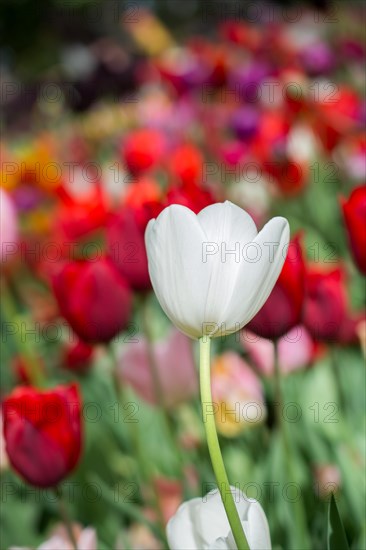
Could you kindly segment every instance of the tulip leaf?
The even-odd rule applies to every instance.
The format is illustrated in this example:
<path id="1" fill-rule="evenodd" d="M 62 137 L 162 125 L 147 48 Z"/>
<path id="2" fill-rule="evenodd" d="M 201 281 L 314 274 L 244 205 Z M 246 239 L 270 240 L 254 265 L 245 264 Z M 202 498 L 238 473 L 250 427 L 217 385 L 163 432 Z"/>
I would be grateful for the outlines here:
<path id="1" fill-rule="evenodd" d="M 328 514 L 328 523 L 327 546 L 327 550 L 349 550 L 349 545 L 346 536 L 343 524 L 339 514 L 335 499 L 332 493 L 329 505 Z"/>

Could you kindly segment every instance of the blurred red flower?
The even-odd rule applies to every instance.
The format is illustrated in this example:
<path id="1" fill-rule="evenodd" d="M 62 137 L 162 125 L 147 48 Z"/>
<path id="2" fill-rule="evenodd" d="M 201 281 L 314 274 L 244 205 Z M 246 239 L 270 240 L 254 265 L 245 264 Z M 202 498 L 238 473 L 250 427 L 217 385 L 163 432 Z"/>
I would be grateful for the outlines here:
<path id="1" fill-rule="evenodd" d="M 200 211 L 207 206 L 215 202 L 215 199 L 210 190 L 201 188 L 197 185 L 190 185 L 189 187 L 183 186 L 172 186 L 168 189 L 166 199 L 166 206 L 173 204 L 179 204 L 187 207 L 197 214 Z"/>
<path id="2" fill-rule="evenodd" d="M 151 129 L 141 129 L 131 132 L 126 138 L 121 147 L 121 154 L 129 171 L 134 175 L 140 174 L 155 166 L 162 159 L 165 148 L 165 143 L 163 135 L 159 131 Z"/>
<path id="3" fill-rule="evenodd" d="M 140 291 L 151 289 L 151 284 L 148 269 L 147 258 L 144 239 L 144 234 L 148 220 L 147 211 L 144 218 L 142 208 L 140 211 L 129 208 L 124 208 L 112 217 L 107 227 L 107 235 L 108 255 L 120 273 L 128 282 L 133 289 Z"/>
<path id="4" fill-rule="evenodd" d="M 347 310 L 347 302 L 344 271 L 341 267 L 337 267 L 332 270 L 327 272 L 316 266 L 310 266 L 307 271 L 306 276 L 306 291 L 304 307 L 304 324 L 314 339 L 329 342 L 340 342 L 346 323 L 348 324 L 349 318 Z M 349 339 L 349 333 L 346 338 Z"/>
<path id="5" fill-rule="evenodd" d="M 344 199 L 341 199 L 341 204 L 348 235 L 350 246 L 353 253 L 354 261 L 361 272 L 366 276 L 366 184 L 353 190 L 348 200 Z"/>
<path id="6" fill-rule="evenodd" d="M 301 322 L 305 287 L 305 266 L 300 243 L 300 235 L 296 235 L 292 240 L 290 244 L 288 253 L 281 273 L 269 297 L 262 308 L 246 327 L 263 338 L 272 339 L 276 339 L 284 335 L 290 330 Z"/>
<path id="7" fill-rule="evenodd" d="M 293 161 L 287 157 L 280 160 L 271 162 L 265 163 L 265 168 L 270 177 L 274 177 L 274 181 L 281 193 L 288 196 L 295 195 L 303 190 L 306 183 L 309 172 L 309 168 L 306 162 L 301 163 Z"/>
<path id="8" fill-rule="evenodd" d="M 106 221 L 107 213 L 107 208 L 102 188 L 96 184 L 92 191 L 81 197 L 77 197 L 71 196 L 65 188 L 60 186 L 56 192 L 61 200 L 61 204 L 56 215 L 55 227 L 56 231 L 55 237 L 60 236 L 60 247 L 65 239 L 65 237 L 70 240 L 76 240 L 102 227 Z"/>
<path id="9" fill-rule="evenodd" d="M 158 216 L 164 207 L 163 198 L 163 193 L 158 183 L 152 178 L 144 176 L 134 183 L 130 184 L 123 198 L 123 207 L 132 209 L 135 218 L 140 228 L 144 231 L 149 220 Z"/>
<path id="10" fill-rule="evenodd" d="M 86 342 L 104 343 L 108 342 L 127 326 L 131 314 L 132 297 L 130 289 L 127 283 L 108 259 L 102 258 L 94 262 L 76 261 L 65 264 L 52 279 L 54 291 L 61 313 L 79 337 Z"/>
<path id="11" fill-rule="evenodd" d="M 162 196 L 162 192 L 159 185 L 155 179 L 149 176 L 145 176 L 138 178 L 137 182 L 130 183 L 125 193 L 123 200 L 123 205 L 137 210 L 144 208 L 148 205 L 151 206 L 155 205 L 156 207 L 161 204 Z"/>
<path id="12" fill-rule="evenodd" d="M 170 167 L 173 177 L 177 179 L 181 183 L 188 186 L 200 183 L 204 162 L 204 158 L 198 149 L 193 144 L 186 144 L 177 148 L 173 153 L 170 162 Z"/>
<path id="13" fill-rule="evenodd" d="M 59 484 L 75 467 L 80 457 L 82 442 L 81 411 L 81 399 L 76 383 L 68 386 L 59 386 L 51 390 L 43 391 L 28 387 L 17 387 L 4 401 L 3 407 L 4 413 L 4 434 L 6 445 L 6 452 L 13 467 L 28 483 L 40 487 L 53 487 Z"/>
<path id="14" fill-rule="evenodd" d="M 313 100 L 316 113 L 314 120 L 316 134 L 321 140 L 326 151 L 330 152 L 335 148 L 345 135 L 349 135 L 357 125 L 363 125 L 360 119 L 361 107 L 361 102 L 357 93 L 353 90 L 345 86 L 334 86 L 332 90 L 323 89 L 314 94 Z M 326 94 L 323 90 L 327 90 Z"/>

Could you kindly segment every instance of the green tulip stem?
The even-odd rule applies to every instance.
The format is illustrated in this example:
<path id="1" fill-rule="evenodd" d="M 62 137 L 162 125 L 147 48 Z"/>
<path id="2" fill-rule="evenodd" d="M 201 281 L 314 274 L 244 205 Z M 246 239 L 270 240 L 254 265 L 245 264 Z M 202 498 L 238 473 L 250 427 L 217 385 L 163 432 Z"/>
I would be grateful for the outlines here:
<path id="1" fill-rule="evenodd" d="M 60 516 L 64 524 L 71 543 L 74 550 L 78 550 L 78 546 L 76 538 L 73 530 L 72 523 L 71 519 L 69 515 L 68 510 L 64 496 L 62 490 L 60 486 L 54 488 L 54 490 L 58 500 L 59 510 Z"/>
<path id="2" fill-rule="evenodd" d="M 233 535 L 238 549 L 241 550 L 250 550 L 236 506 L 231 491 L 220 448 L 213 412 L 213 406 L 211 388 L 210 363 L 210 337 L 203 336 L 199 341 L 200 345 L 200 380 L 201 398 L 203 418 L 209 452 L 217 484 Z"/>

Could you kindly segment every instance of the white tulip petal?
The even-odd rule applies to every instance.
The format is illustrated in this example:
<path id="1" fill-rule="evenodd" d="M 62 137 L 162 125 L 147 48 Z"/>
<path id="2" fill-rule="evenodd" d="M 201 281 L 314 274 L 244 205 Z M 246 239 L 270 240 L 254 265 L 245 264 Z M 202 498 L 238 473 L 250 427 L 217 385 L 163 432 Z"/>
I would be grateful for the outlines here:
<path id="1" fill-rule="evenodd" d="M 230 526 L 221 497 L 221 496 L 217 488 L 207 494 L 203 501 L 196 519 L 197 528 L 201 534 L 206 534 L 206 543 L 210 544 L 215 540 L 221 537 L 227 537 L 230 532 Z M 230 487 L 240 517 L 245 517 L 250 503 L 244 496 L 242 492 L 234 487 Z"/>
<path id="2" fill-rule="evenodd" d="M 218 203 L 207 206 L 196 215 L 201 226 L 204 231 L 207 238 L 220 243 L 222 240 L 233 241 L 250 242 L 255 238 L 258 232 L 255 224 L 251 216 L 243 209 L 229 201 L 222 203 Z"/>
<path id="3" fill-rule="evenodd" d="M 204 318 L 206 322 L 216 322 L 222 318 L 222 313 L 231 301 L 235 282 L 241 261 L 241 251 L 245 245 L 253 240 L 257 234 L 257 229 L 250 215 L 242 209 L 227 200 L 225 203 L 220 203 L 208 206 L 197 215 L 200 224 L 206 236 L 207 242 L 213 253 L 205 255 L 210 271 L 210 277 L 207 287 L 207 294 Z"/>
<path id="4" fill-rule="evenodd" d="M 228 332 L 233 332 L 241 328 L 250 321 L 264 304 L 272 290 L 282 269 L 285 260 L 289 238 L 289 227 L 286 218 L 277 217 L 272 219 L 266 224 L 253 241 L 253 245 L 248 245 L 246 254 L 247 260 L 243 259 L 236 280 L 231 301 L 228 305 L 222 320 L 226 327 Z M 254 251 L 258 252 L 258 261 L 248 261 L 255 259 Z"/>
<path id="5" fill-rule="evenodd" d="M 231 532 L 230 532 L 228 536 L 229 537 L 221 537 L 215 541 L 209 546 L 208 550 L 237 550 L 237 547 L 235 541 Z"/>
<path id="6" fill-rule="evenodd" d="M 184 503 L 180 506 L 175 514 L 169 521 L 166 527 L 166 534 L 170 550 L 196 550 L 203 545 L 202 537 L 195 532 L 197 531 L 193 528 L 197 511 L 202 502 L 202 498 L 194 498 Z"/>
<path id="7" fill-rule="evenodd" d="M 230 526 L 224 509 L 222 503 L 220 495 L 218 491 L 215 491 L 215 493 L 211 492 L 207 494 L 205 498 L 201 501 L 201 505 L 196 517 L 196 523 L 197 531 L 200 533 L 204 540 L 206 547 L 208 547 L 217 539 L 223 536 L 226 537 L 230 531 Z"/>
<path id="8" fill-rule="evenodd" d="M 183 332 L 191 337 L 198 338 L 202 333 L 202 327 L 206 296 L 205 291 L 209 277 L 208 264 L 202 264 L 202 243 L 204 239 L 204 234 L 196 215 L 188 208 L 178 205 L 172 205 L 164 210 L 156 220 L 151 220 L 147 227 L 145 236 L 149 267 L 149 272 L 154 290 L 164 311 L 174 324 Z"/>
<path id="9" fill-rule="evenodd" d="M 261 506 L 258 502 L 253 502 L 250 506 L 248 511 L 247 520 L 243 523 L 248 542 L 251 549 L 260 550 L 271 550 L 271 542 L 268 522 L 265 514 Z"/>

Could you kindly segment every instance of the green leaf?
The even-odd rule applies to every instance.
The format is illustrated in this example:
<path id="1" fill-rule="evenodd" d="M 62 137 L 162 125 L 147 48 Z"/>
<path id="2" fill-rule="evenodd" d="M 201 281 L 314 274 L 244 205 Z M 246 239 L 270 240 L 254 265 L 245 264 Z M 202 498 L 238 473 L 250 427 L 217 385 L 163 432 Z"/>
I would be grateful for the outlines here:
<path id="1" fill-rule="evenodd" d="M 346 536 L 343 524 L 339 514 L 335 499 L 333 493 L 331 496 L 328 512 L 328 531 L 327 540 L 328 538 L 327 546 L 328 550 L 349 550 L 349 545 Z"/>

